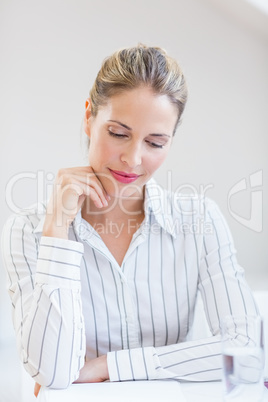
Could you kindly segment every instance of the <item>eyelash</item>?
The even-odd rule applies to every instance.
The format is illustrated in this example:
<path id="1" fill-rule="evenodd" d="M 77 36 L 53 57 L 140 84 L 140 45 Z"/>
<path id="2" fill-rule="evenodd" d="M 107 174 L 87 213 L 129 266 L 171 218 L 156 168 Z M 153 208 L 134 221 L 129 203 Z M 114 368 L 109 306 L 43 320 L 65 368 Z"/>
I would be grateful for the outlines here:
<path id="1" fill-rule="evenodd" d="M 108 129 L 109 134 L 114 137 L 117 138 L 123 138 L 127 136 L 123 134 L 117 134 L 109 130 Z"/>
<path id="2" fill-rule="evenodd" d="M 122 138 L 127 137 L 126 135 L 122 134 L 117 134 L 113 132 L 110 130 L 108 130 L 109 135 L 111 135 L 111 136 L 119 139 Z M 165 146 L 163 145 L 155 144 L 155 143 L 148 141 L 146 141 L 151 147 L 161 149 Z"/>

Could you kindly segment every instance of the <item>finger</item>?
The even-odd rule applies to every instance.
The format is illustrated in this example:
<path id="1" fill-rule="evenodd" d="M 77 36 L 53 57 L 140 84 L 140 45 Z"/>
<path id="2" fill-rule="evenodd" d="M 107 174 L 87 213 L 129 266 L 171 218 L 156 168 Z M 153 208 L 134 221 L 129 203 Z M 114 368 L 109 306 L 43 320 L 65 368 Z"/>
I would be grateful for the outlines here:
<path id="1" fill-rule="evenodd" d="M 69 190 L 72 194 L 73 192 L 77 198 L 77 205 L 79 201 L 79 197 L 83 195 L 89 196 L 89 197 L 94 203 L 96 207 L 101 208 L 105 206 L 108 206 L 108 203 L 102 193 L 96 191 L 94 186 L 93 188 L 92 183 L 91 181 L 89 185 L 83 182 L 79 181 L 78 181 L 73 178 L 72 179 L 72 183 L 68 184 L 65 185 L 63 189 L 64 192 Z"/>
<path id="2" fill-rule="evenodd" d="M 99 196 L 102 200 L 105 205 L 104 199 L 105 200 L 109 201 L 111 199 L 107 192 L 103 186 L 101 181 L 92 168 L 91 169 L 92 171 L 87 172 L 85 176 L 83 175 L 77 175 L 77 178 L 83 182 L 84 182 L 93 187 L 98 194 Z"/>
<path id="3" fill-rule="evenodd" d="M 91 189 L 94 189 L 94 191 L 98 196 L 102 202 L 104 206 L 108 206 L 108 202 L 110 199 L 110 197 L 109 196 L 100 182 L 98 178 L 97 180 L 99 181 L 94 180 L 90 180 L 89 184 L 88 184 Z"/>
<path id="4" fill-rule="evenodd" d="M 94 189 L 96 193 L 97 193 L 103 204 L 103 205 L 107 206 L 107 201 L 111 200 L 110 199 L 109 195 L 107 193 L 102 184 L 96 175 L 92 172 L 85 177 L 86 176 L 76 176 L 76 179 L 85 184 L 89 187 Z"/>
<path id="5" fill-rule="evenodd" d="M 93 187 L 96 192 L 101 200 L 104 206 L 108 206 L 107 205 L 106 201 L 110 201 L 110 198 L 103 186 L 101 182 L 93 170 L 94 169 L 87 169 L 82 172 L 80 168 L 80 172 L 76 171 L 71 174 L 66 172 L 62 173 L 61 180 L 64 183 L 80 182 L 86 184 L 91 187 Z"/>
<path id="6" fill-rule="evenodd" d="M 111 199 L 107 192 L 103 186 L 101 181 L 94 170 L 92 166 L 91 168 L 92 170 L 95 175 L 96 179 L 97 177 L 98 183 L 103 191 L 105 196 L 107 197 L 105 198 L 109 201 Z"/>
<path id="7" fill-rule="evenodd" d="M 80 209 L 82 206 L 86 198 L 86 195 L 84 194 L 80 196 L 79 197 L 77 206 L 77 210 L 81 210 Z"/>

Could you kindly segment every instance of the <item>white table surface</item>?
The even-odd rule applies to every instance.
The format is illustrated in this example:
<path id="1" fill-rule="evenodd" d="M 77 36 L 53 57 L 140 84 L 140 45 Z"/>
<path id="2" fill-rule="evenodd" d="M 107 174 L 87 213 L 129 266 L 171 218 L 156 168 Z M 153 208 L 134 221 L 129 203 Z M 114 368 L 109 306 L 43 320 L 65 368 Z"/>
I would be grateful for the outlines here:
<path id="1" fill-rule="evenodd" d="M 180 383 L 170 380 L 165 381 L 142 381 L 114 383 L 110 382 L 87 384 L 74 384 L 65 390 L 54 390 L 41 388 L 37 401 L 41 402 L 127 402 L 203 402 L 223 402 L 222 386 L 222 382 L 184 383 Z M 268 401 L 268 390 L 264 387 L 264 393 L 263 402 Z"/>

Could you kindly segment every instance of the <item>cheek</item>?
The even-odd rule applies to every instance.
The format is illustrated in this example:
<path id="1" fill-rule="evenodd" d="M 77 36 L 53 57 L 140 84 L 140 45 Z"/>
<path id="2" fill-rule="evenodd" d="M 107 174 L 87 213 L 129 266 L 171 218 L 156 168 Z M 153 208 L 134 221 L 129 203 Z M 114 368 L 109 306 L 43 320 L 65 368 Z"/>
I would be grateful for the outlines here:
<path id="1" fill-rule="evenodd" d="M 113 145 L 108 141 L 102 140 L 103 139 L 99 139 L 95 141 L 94 141 L 90 144 L 89 153 L 89 159 L 91 164 L 98 165 L 102 164 L 106 162 L 111 161 L 115 155 L 115 150 Z"/>
<path id="2" fill-rule="evenodd" d="M 156 170 L 162 165 L 165 160 L 167 156 L 167 152 L 160 153 L 157 155 L 155 155 L 145 158 L 144 164 L 146 165 L 148 171 L 152 172 Z"/>
<path id="3" fill-rule="evenodd" d="M 106 141 L 101 145 L 100 149 L 102 150 L 99 153 L 99 160 L 101 160 L 103 165 L 110 165 L 112 168 L 111 163 L 113 166 L 115 162 L 116 164 L 118 160 L 120 155 L 120 152 L 117 147 L 116 147 L 108 141 Z"/>

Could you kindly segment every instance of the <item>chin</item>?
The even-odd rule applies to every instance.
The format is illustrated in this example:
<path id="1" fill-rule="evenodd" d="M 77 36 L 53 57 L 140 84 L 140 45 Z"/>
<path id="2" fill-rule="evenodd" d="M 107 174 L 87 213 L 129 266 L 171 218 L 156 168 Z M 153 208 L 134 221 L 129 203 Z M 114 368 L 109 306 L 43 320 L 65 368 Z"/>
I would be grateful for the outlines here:
<path id="1" fill-rule="evenodd" d="M 141 184 L 138 179 L 137 182 L 131 183 L 129 184 L 119 183 L 116 181 L 111 183 L 110 179 L 108 182 L 104 181 L 102 183 L 106 191 L 109 196 L 114 198 L 123 199 L 129 198 L 133 196 L 138 197 L 138 198 L 143 197 L 143 188 L 145 183 L 143 180 Z"/>

